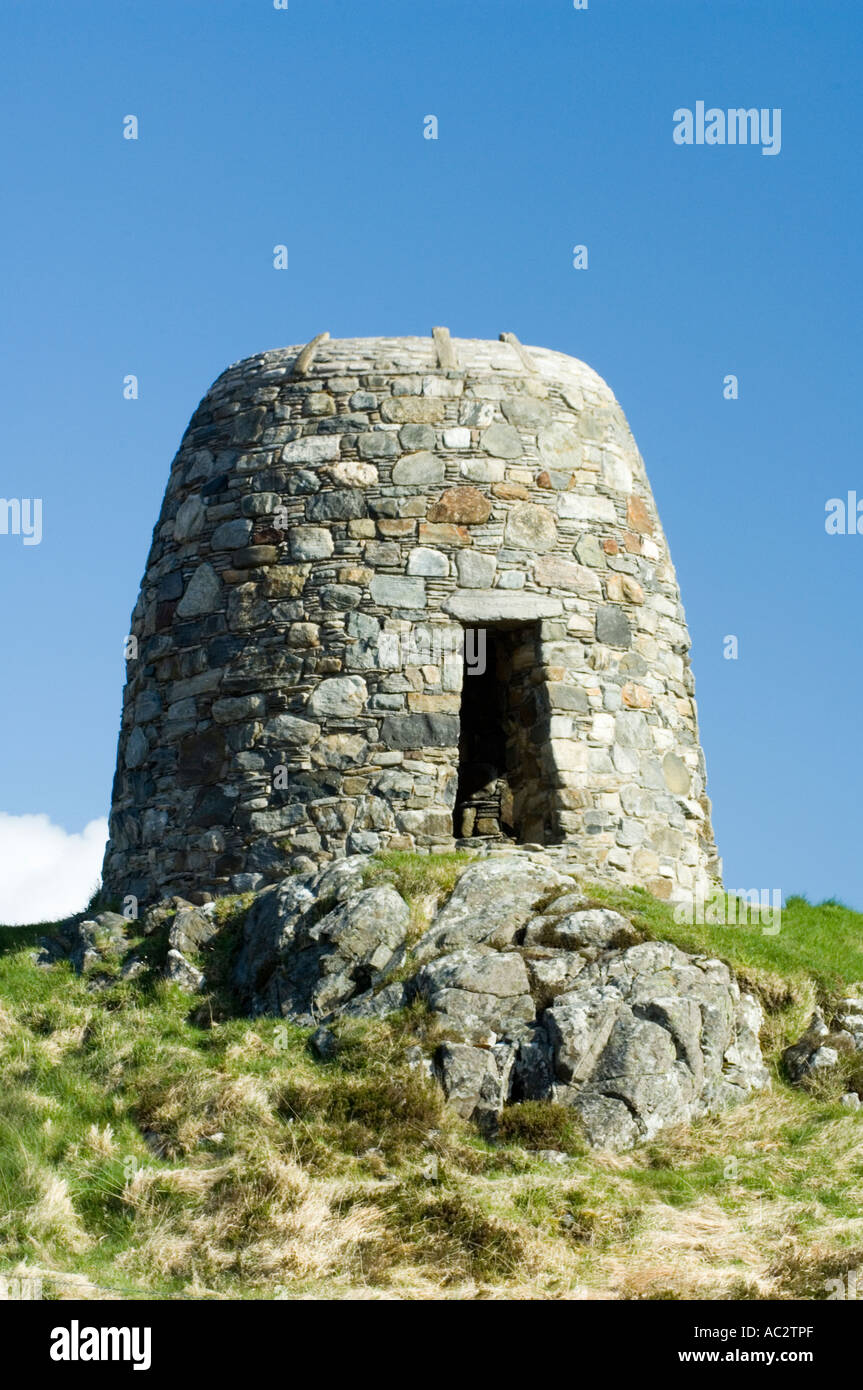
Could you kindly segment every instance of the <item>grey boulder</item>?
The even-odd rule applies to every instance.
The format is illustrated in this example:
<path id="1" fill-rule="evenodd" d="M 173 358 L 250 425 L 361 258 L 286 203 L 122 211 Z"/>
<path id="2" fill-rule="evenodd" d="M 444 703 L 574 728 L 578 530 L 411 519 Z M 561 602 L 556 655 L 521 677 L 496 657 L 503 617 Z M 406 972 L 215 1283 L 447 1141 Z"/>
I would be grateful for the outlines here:
<path id="1" fill-rule="evenodd" d="M 499 952 L 486 948 L 476 947 L 447 954 L 424 966 L 413 980 L 412 990 L 427 1001 L 441 1027 L 466 1041 L 492 1046 L 503 1036 L 507 1036 L 535 1018 L 535 1007 L 529 991 L 529 977 L 521 954 Z"/>
<path id="2" fill-rule="evenodd" d="M 127 932 L 131 923 L 120 914 L 108 911 L 96 914 L 93 918 L 71 918 L 60 924 L 55 936 L 41 938 L 39 963 L 43 965 L 66 959 L 77 973 L 81 973 L 105 961 L 120 959 L 128 949 Z"/>
<path id="3" fill-rule="evenodd" d="M 804 1083 L 817 1075 L 829 1072 L 839 1065 L 840 1054 L 863 1053 L 863 1014 L 860 1010 L 861 1000 L 846 999 L 841 1002 L 831 1030 L 819 1010 L 814 1011 L 806 1030 L 799 1040 L 784 1051 L 782 1059 L 788 1078 L 795 1083 Z"/>
<path id="4" fill-rule="evenodd" d="M 178 910 L 171 923 L 168 936 L 169 947 L 183 953 L 194 953 L 202 949 L 217 935 L 219 928 L 212 914 L 192 907 L 183 907 Z"/>
<path id="5" fill-rule="evenodd" d="M 547 915 L 539 918 L 528 927 L 525 937 L 525 944 L 542 944 L 568 951 L 577 951 L 586 949 L 607 950 L 617 946 L 633 944 L 634 938 L 633 930 L 628 920 L 619 913 L 604 908 L 587 908 L 568 912 L 558 917 Z"/>
<path id="6" fill-rule="evenodd" d="M 242 944 L 233 971 L 233 983 L 243 1002 L 255 1012 L 267 1012 L 266 986 L 283 959 L 290 951 L 295 938 L 331 908 L 361 887 L 363 867 L 367 861 L 364 856 L 353 856 L 326 867 L 322 872 L 314 869 L 290 877 L 258 894 L 246 917 Z"/>
<path id="7" fill-rule="evenodd" d="M 553 868 L 514 854 L 491 858 L 469 867 L 459 879 L 451 895 L 415 948 L 415 960 L 425 962 L 446 951 L 481 944 L 502 948 L 512 945 L 521 931 L 536 914 L 538 905 L 553 892 L 572 888 L 572 879 L 561 874 Z"/>
<path id="8" fill-rule="evenodd" d="M 203 973 L 188 961 L 178 949 L 170 948 L 167 954 L 165 969 L 165 978 L 189 993 L 197 993 L 204 989 L 206 982 Z"/>
<path id="9" fill-rule="evenodd" d="M 439 1049 L 436 1060 L 436 1072 L 450 1104 L 464 1119 L 474 1119 L 483 1130 L 493 1131 L 501 1111 L 509 1095 L 511 1075 L 515 1057 L 515 1048 L 504 1043 L 488 1049 L 461 1043 L 446 1043 Z"/>
<path id="10" fill-rule="evenodd" d="M 233 981 L 253 1013 L 275 1012 L 301 1023 L 326 1017 L 357 996 L 374 991 L 399 964 L 404 954 L 410 915 L 408 905 L 388 883 L 364 889 L 360 886 L 363 857 L 341 860 L 321 873 L 294 878 L 260 894 L 246 918 L 243 944 L 234 969 Z"/>
<path id="11" fill-rule="evenodd" d="M 728 968 L 719 961 L 687 956 L 669 943 L 649 942 L 619 951 L 585 967 L 571 991 L 559 997 L 543 1016 L 554 1078 L 550 1098 L 574 1107 L 580 1114 L 590 1144 L 619 1150 L 654 1136 L 661 1128 L 689 1121 L 743 1099 L 770 1083 L 757 1040 L 762 1013 L 755 999 L 741 993 Z"/>

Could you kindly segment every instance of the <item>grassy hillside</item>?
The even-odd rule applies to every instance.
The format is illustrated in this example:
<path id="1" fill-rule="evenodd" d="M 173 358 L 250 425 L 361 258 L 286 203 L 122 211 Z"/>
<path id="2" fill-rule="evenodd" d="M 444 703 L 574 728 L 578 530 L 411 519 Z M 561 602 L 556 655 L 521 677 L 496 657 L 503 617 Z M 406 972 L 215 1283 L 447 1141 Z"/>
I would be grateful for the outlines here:
<path id="1" fill-rule="evenodd" d="M 775 1074 L 773 1093 L 620 1157 L 586 1152 L 570 1115 L 554 1106 L 513 1106 L 494 1145 L 447 1111 L 438 1088 L 410 1065 L 412 1048 L 434 1049 L 434 1023 L 417 1007 L 383 1023 L 340 1025 L 337 1056 L 323 1063 L 309 1050 L 307 1034 L 279 1020 L 233 1018 L 224 981 L 245 903 L 225 900 L 223 946 L 206 963 L 212 993 L 194 1001 L 150 972 L 126 983 L 107 968 L 81 979 L 64 964 L 45 970 L 34 963 L 34 942 L 44 929 L 0 928 L 0 1273 L 39 1276 L 47 1296 L 149 1298 L 462 1297 L 826 1297 L 825 1281 L 863 1263 L 863 1119 L 838 1105 L 839 1079 L 815 1095 L 790 1088 L 777 1072 L 778 1052 L 799 1035 L 816 1000 L 828 1006 L 863 978 L 863 916 L 834 903 L 789 902 L 777 936 L 753 927 L 698 928 L 675 924 L 671 910 L 644 894 L 594 889 L 592 895 L 628 913 L 642 933 L 726 958 L 769 1010 L 763 1041 Z M 392 880 L 410 897 L 418 922 L 436 896 L 450 888 L 452 866 L 394 855 L 376 862 L 371 875 Z M 165 943 L 151 937 L 141 948 L 156 963 Z M 551 1162 L 537 1150 L 558 1150 Z"/>

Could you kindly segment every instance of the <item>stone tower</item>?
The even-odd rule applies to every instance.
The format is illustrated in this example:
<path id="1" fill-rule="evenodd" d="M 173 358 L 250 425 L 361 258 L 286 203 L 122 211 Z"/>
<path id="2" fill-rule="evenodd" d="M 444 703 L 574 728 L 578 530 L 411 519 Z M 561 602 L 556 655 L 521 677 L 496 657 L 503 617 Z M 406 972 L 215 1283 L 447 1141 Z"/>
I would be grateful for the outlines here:
<path id="1" fill-rule="evenodd" d="M 178 891 L 187 896 L 254 889 L 312 861 L 386 848 L 442 851 L 465 842 L 481 851 L 501 841 L 547 846 L 592 877 L 613 877 L 675 899 L 718 876 L 688 655 L 689 640 L 674 571 L 641 458 L 613 393 L 589 367 L 559 352 L 524 347 L 509 333 L 498 342 L 453 339 L 437 328 L 430 338 L 329 340 L 263 353 L 232 366 L 217 380 L 194 414 L 175 458 L 134 615 L 104 878 L 105 892 L 146 902 Z"/>

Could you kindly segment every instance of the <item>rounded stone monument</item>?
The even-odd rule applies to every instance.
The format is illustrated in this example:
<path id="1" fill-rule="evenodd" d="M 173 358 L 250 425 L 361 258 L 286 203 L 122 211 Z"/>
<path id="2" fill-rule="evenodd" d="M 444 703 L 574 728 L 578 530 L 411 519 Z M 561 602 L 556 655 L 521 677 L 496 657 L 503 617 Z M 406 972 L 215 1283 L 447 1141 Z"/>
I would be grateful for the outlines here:
<path id="1" fill-rule="evenodd" d="M 262 887 L 297 868 L 354 853 L 541 845 L 592 878 L 615 878 L 672 899 L 712 886 L 718 875 L 688 653 L 690 644 L 675 575 L 640 454 L 613 394 L 591 368 L 561 353 L 522 345 L 509 333 L 496 342 L 454 339 L 438 328 L 431 337 L 314 341 L 248 358 L 221 375 L 195 412 L 173 464 L 131 628 L 126 684 L 103 883 L 106 894 L 150 902 L 176 893 L 195 898 Z"/>

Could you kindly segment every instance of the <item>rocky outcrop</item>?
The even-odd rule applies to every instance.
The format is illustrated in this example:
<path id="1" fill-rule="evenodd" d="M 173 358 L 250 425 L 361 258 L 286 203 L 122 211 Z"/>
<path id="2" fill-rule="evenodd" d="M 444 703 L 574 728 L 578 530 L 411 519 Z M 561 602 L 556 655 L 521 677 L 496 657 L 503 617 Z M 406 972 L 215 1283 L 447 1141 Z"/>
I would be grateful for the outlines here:
<path id="1" fill-rule="evenodd" d="M 232 979 L 242 1001 L 251 1013 L 276 1012 L 309 1025 L 365 993 L 376 990 L 399 965 L 404 955 L 410 911 L 407 904 L 388 884 L 364 889 L 361 876 L 367 858 L 356 855 L 324 869 L 292 878 L 259 894 L 247 918 L 243 942 Z"/>
<path id="2" fill-rule="evenodd" d="M 365 1018 L 391 1012 L 414 1000 L 423 1000 L 444 1040 L 433 1057 L 434 1070 L 457 1112 L 492 1131 L 504 1105 L 511 1100 L 551 1100 L 573 1107 L 591 1144 L 621 1150 L 663 1129 L 726 1107 L 770 1083 L 757 1040 L 762 1015 L 756 999 L 741 992 L 729 969 L 718 960 L 689 956 L 666 942 L 639 942 L 631 923 L 619 913 L 587 905 L 573 880 L 542 856 L 512 853 L 469 866 L 414 946 L 408 944 L 409 908 L 392 886 L 363 887 L 366 856 L 353 856 L 328 869 L 294 877 L 258 895 L 247 919 L 233 982 L 251 1012 L 275 1011 L 302 1023 L 326 1023 L 341 1014 Z"/>
<path id="3" fill-rule="evenodd" d="M 116 912 L 101 912 L 92 917 L 73 917 L 59 924 L 54 933 L 41 939 L 37 963 L 41 965 L 49 965 L 65 959 L 80 974 L 109 961 L 120 960 L 129 949 L 127 935 L 130 925 L 126 918 Z"/>
<path id="4" fill-rule="evenodd" d="M 311 867 L 253 895 L 229 977 L 239 1007 L 250 1015 L 276 1014 L 313 1029 L 312 1050 L 326 1060 L 338 1045 L 331 1026 L 340 1016 L 372 1019 L 417 1003 L 427 1009 L 435 1042 L 432 1056 L 417 1051 L 415 1064 L 435 1074 L 457 1112 L 493 1134 L 504 1106 L 515 1100 L 553 1101 L 573 1110 L 590 1145 L 622 1150 L 673 1126 L 732 1105 L 769 1084 L 759 1045 L 760 1007 L 719 960 L 686 954 L 667 942 L 643 940 L 625 915 L 586 902 L 574 878 L 562 873 L 546 853 L 515 851 L 470 863 L 418 933 L 409 904 L 366 855 L 353 855 L 320 869 Z M 208 957 L 221 927 L 212 903 L 200 909 L 176 898 L 152 909 L 143 925 L 146 935 L 164 934 L 164 977 L 193 995 L 207 990 Z M 45 949 L 49 960 L 64 954 L 82 971 L 107 951 L 119 959 L 128 951 L 122 974 L 128 979 L 148 966 L 128 945 L 126 919 L 105 914 L 64 928 L 63 944 Z M 828 1051 L 814 1022 L 804 1044 L 790 1050 L 802 1071 L 821 1065 Z M 846 1000 L 848 1046 L 863 1044 L 863 1005 Z"/>
<path id="5" fill-rule="evenodd" d="M 554 1077 L 549 1096 L 578 1110 L 590 1142 L 623 1149 L 667 1126 L 682 1123 L 740 1100 L 769 1081 L 759 1048 L 760 1007 L 751 996 L 742 995 L 728 968 L 717 960 L 688 956 L 667 942 L 648 942 L 620 950 L 610 950 L 585 968 L 569 990 L 558 997 L 544 1013 L 540 1025 L 546 1037 Z"/>

